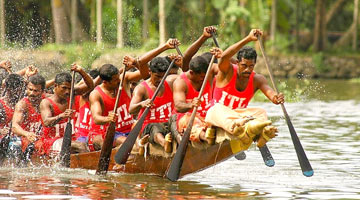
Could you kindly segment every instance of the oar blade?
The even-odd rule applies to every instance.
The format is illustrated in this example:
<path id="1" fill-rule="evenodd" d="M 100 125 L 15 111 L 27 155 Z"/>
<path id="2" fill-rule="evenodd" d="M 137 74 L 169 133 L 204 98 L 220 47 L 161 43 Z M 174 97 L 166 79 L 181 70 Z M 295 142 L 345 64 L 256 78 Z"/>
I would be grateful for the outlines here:
<path id="1" fill-rule="evenodd" d="M 147 115 L 149 111 L 149 108 L 146 108 L 144 112 L 139 119 L 134 127 L 130 132 L 123 144 L 121 145 L 114 158 L 116 163 L 119 164 L 126 164 L 128 158 L 134 145 L 137 138 L 142 128 L 142 124 L 144 123 L 145 118 Z"/>
<path id="2" fill-rule="evenodd" d="M 71 121 L 69 121 L 66 126 L 65 131 L 65 133 L 63 139 L 62 147 L 60 153 L 60 162 L 62 166 L 66 167 L 70 167 L 70 152 L 71 144 L 72 126 Z"/>
<path id="3" fill-rule="evenodd" d="M 6 157 L 7 151 L 10 141 L 10 136 L 8 133 L 7 135 L 3 137 L 0 143 L 0 165 Z"/>
<path id="4" fill-rule="evenodd" d="M 311 177 L 314 173 L 311 165 L 308 159 L 300 141 L 298 137 L 294 127 L 287 113 L 283 104 L 281 104 L 284 112 L 285 117 L 289 130 L 294 147 L 297 155 L 300 166 L 304 176 Z"/>
<path id="5" fill-rule="evenodd" d="M 259 148 L 260 151 L 264 161 L 265 165 L 269 167 L 273 167 L 275 164 L 275 162 L 271 154 L 271 153 L 266 144 L 264 146 Z"/>
<path id="6" fill-rule="evenodd" d="M 246 159 L 246 155 L 244 151 L 239 152 L 236 156 L 235 154 L 235 157 L 238 161 L 239 160 L 245 160 Z"/>
<path id="7" fill-rule="evenodd" d="M 102 147 L 98 164 L 98 169 L 97 167 L 96 174 L 99 175 L 106 175 L 106 174 L 108 170 L 111 153 L 111 152 L 113 145 L 113 141 L 115 134 L 116 125 L 113 121 L 109 126 L 107 130 L 103 145 L 102 146 Z"/>

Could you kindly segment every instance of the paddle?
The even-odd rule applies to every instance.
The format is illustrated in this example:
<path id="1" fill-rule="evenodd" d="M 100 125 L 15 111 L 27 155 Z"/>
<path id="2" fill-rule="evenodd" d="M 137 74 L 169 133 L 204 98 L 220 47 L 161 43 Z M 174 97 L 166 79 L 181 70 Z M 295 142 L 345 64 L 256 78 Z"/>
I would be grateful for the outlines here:
<path id="1" fill-rule="evenodd" d="M 191 117 L 188 123 L 188 125 L 181 140 L 174 157 L 171 162 L 169 167 L 166 173 L 166 175 L 169 180 L 174 181 L 178 180 L 183 162 L 185 156 L 190 134 L 193 124 L 197 110 L 197 107 L 194 107 L 192 113 Z M 206 73 L 205 79 L 203 81 L 198 97 L 200 99 L 203 93 L 206 84 L 209 78 L 210 74 L 211 68 L 215 59 L 215 58 L 214 54 L 212 57 Z"/>
<path id="2" fill-rule="evenodd" d="M 264 146 L 259 148 L 260 151 L 263 158 L 263 160 L 266 166 L 271 167 L 273 167 L 275 164 L 275 162 L 271 154 L 269 149 L 268 148 L 266 144 Z"/>
<path id="3" fill-rule="evenodd" d="M 134 127 L 130 132 L 124 143 L 121 146 L 117 152 L 114 158 L 116 163 L 121 164 L 125 164 L 129 156 L 137 137 L 140 132 L 145 119 L 151 107 L 147 107 L 144 111 Z M 174 58 L 171 63 L 160 83 L 156 90 L 155 91 L 153 97 L 151 98 L 151 102 L 153 102 L 158 94 L 160 90 L 162 85 L 163 85 L 165 80 L 174 64 L 175 60 Z"/>
<path id="4" fill-rule="evenodd" d="M 293 144 L 303 173 L 303 175 L 308 177 L 312 176 L 314 172 L 307 157 L 299 139 L 288 114 L 283 103 L 282 102 L 281 107 L 282 109 L 289 129 Z M 258 35 L 258 40 L 260 45 L 260 49 L 264 58 L 265 64 L 267 69 L 273 86 L 277 94 L 278 93 L 279 93 L 277 88 L 275 84 L 271 69 L 269 66 L 267 57 L 265 53 L 261 37 L 259 36 Z"/>
<path id="5" fill-rule="evenodd" d="M 5 158 L 7 153 L 8 147 L 10 142 L 11 136 L 10 137 L 11 133 L 12 125 L 10 122 L 9 130 L 8 134 L 1 139 L 0 146 L 0 166 L 1 164 Z"/>
<path id="6" fill-rule="evenodd" d="M 105 138 L 102 147 L 98 164 L 98 169 L 97 167 L 96 174 L 99 175 L 106 175 L 108 169 L 113 143 L 114 138 L 115 134 L 116 124 L 115 122 L 111 122 L 107 130 Z M 122 79 L 119 86 L 115 104 L 114 107 L 113 112 L 116 113 L 123 87 L 123 83 L 125 78 L 126 70 L 127 69 L 125 69 L 122 76 Z"/>
<path id="7" fill-rule="evenodd" d="M 63 138 L 63 141 L 60 153 L 60 162 L 62 166 L 66 167 L 70 167 L 70 151 L 71 145 L 72 129 L 71 118 L 69 118 L 69 119 L 66 126 L 65 131 Z M 75 71 L 73 71 L 72 76 L 71 86 L 70 95 L 69 110 L 70 108 L 71 110 L 74 99 L 74 87 L 75 75 Z"/>

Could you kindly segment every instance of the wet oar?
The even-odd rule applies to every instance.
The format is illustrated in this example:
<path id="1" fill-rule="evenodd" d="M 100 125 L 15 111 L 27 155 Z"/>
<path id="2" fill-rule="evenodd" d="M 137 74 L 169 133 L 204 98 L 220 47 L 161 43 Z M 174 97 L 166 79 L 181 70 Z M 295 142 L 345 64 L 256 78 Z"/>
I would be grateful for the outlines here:
<path id="1" fill-rule="evenodd" d="M 98 164 L 98 169 L 97 167 L 96 174 L 99 175 L 104 175 L 107 173 L 111 154 L 113 143 L 114 138 L 115 134 L 116 124 L 115 122 L 111 122 L 107 130 L 105 138 L 102 147 Z M 123 83 L 125 78 L 126 70 L 127 69 L 125 69 L 122 76 L 122 79 L 119 86 L 115 104 L 114 107 L 113 112 L 116 113 L 116 109 L 117 109 L 121 94 L 123 91 Z"/>
<path id="2" fill-rule="evenodd" d="M 307 157 L 299 139 L 290 119 L 290 118 L 285 108 L 284 104 L 280 104 L 283 111 L 290 133 L 295 150 L 303 173 L 303 175 L 308 177 L 312 176 L 314 172 Z M 269 66 L 267 57 L 264 50 L 262 41 L 261 37 L 258 36 L 258 40 L 260 45 L 260 49 L 263 55 L 265 63 L 266 66 L 273 86 L 277 94 L 278 93 L 279 93 L 274 81 L 271 69 Z"/>
<path id="3" fill-rule="evenodd" d="M 191 117 L 188 123 L 188 125 L 181 140 L 180 145 L 179 145 L 175 154 L 166 173 L 167 178 L 172 181 L 177 181 L 179 177 L 186 152 L 187 147 L 189 140 L 190 134 L 196 114 L 197 110 L 197 107 L 194 107 L 192 113 Z M 212 56 L 210 63 L 207 70 L 206 75 L 199 92 L 198 98 L 200 99 L 203 93 L 206 84 L 209 78 L 210 74 L 211 68 L 215 59 L 215 56 Z"/>
<path id="4" fill-rule="evenodd" d="M 71 118 L 69 118 L 65 129 L 65 134 L 64 132 L 62 147 L 60 153 L 60 162 L 62 166 L 66 167 L 70 167 L 70 151 L 71 145 L 72 129 Z M 75 71 L 73 71 L 72 76 L 71 86 L 70 95 L 69 110 L 70 108 L 71 110 L 74 99 L 74 87 L 75 75 Z"/>
<path id="5" fill-rule="evenodd" d="M 11 138 L 10 138 L 12 126 L 11 122 L 9 128 L 10 128 L 8 134 L 1 139 L 0 146 L 0 165 L 1 165 L 3 161 L 6 157 L 7 152 L 10 141 Z"/>
<path id="6" fill-rule="evenodd" d="M 263 158 L 263 160 L 266 166 L 271 167 L 273 167 L 275 164 L 275 162 L 271 154 L 269 149 L 268 148 L 266 144 L 264 146 L 259 148 L 260 151 Z"/>
<path id="7" fill-rule="evenodd" d="M 130 132 L 124 143 L 121 146 L 117 152 L 114 158 L 117 164 L 125 164 L 130 154 L 137 137 L 140 132 L 145 119 L 151 107 L 147 107 L 144 111 L 134 127 Z M 171 63 L 160 83 L 156 90 L 155 91 L 153 97 L 152 96 L 151 101 L 152 103 L 155 99 L 164 83 L 165 80 L 174 64 L 175 60 L 174 58 Z"/>

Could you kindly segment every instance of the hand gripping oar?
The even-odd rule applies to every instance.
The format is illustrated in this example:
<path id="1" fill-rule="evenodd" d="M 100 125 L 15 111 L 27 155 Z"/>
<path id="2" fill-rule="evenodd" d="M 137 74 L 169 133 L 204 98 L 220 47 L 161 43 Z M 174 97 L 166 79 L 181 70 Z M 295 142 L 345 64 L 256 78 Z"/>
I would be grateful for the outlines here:
<path id="1" fill-rule="evenodd" d="M 192 113 L 190 120 L 189 119 L 188 125 L 181 140 L 180 145 L 179 145 L 175 154 L 166 173 L 167 178 L 172 181 L 177 181 L 179 177 L 181 170 L 183 162 L 185 156 L 190 134 L 196 114 L 197 110 L 197 107 L 194 107 Z M 200 99 L 203 93 L 206 84 L 209 78 L 212 65 L 216 56 L 213 55 L 207 70 L 206 75 L 199 92 L 198 98 Z"/>
<path id="2" fill-rule="evenodd" d="M 307 157 L 299 139 L 288 114 L 283 103 L 282 102 L 281 107 L 282 109 L 289 129 L 293 144 L 295 148 L 296 153 L 303 173 L 303 175 L 308 177 L 312 176 L 314 172 Z M 273 86 L 277 94 L 278 93 L 279 93 L 274 81 L 271 69 L 269 66 L 266 54 L 265 53 L 262 42 L 261 37 L 258 36 L 258 40 L 260 45 L 260 49 L 263 55 L 265 63 L 266 66 Z"/>
<path id="3" fill-rule="evenodd" d="M 62 166 L 66 167 L 70 167 L 70 151 L 71 145 L 72 129 L 71 118 L 69 118 L 66 126 L 65 131 L 63 138 L 63 141 L 60 153 L 60 162 Z M 69 110 L 70 108 L 71 110 L 74 99 L 74 87 L 75 75 L 75 71 L 73 71 L 72 75 L 71 88 L 70 95 Z"/>
<path id="4" fill-rule="evenodd" d="M 104 175 L 107 173 L 110 159 L 113 142 L 115 134 L 116 124 L 115 122 L 111 122 L 107 130 L 105 138 L 102 147 L 98 164 L 98 169 L 97 167 L 96 174 L 99 175 Z M 125 77 L 126 70 L 124 70 L 122 77 L 122 79 L 119 86 L 115 104 L 114 107 L 113 112 L 116 113 L 121 94 L 123 91 L 123 84 Z"/>
<path id="5" fill-rule="evenodd" d="M 125 141 L 121 146 L 117 152 L 114 158 L 116 163 L 121 164 L 125 164 L 130 154 L 137 137 L 140 132 L 145 119 L 151 107 L 147 107 L 144 111 L 134 127 L 130 132 Z M 155 99 L 164 83 L 165 80 L 174 64 L 175 60 L 174 58 L 170 64 L 170 65 L 161 81 L 159 85 L 155 91 L 153 97 L 151 98 L 151 102 L 154 102 Z"/>

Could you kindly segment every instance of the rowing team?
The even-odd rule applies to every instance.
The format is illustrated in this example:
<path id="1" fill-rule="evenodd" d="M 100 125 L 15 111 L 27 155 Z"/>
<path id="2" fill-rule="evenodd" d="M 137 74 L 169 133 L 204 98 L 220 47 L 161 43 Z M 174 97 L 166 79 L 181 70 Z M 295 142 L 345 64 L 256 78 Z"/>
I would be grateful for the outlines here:
<path id="1" fill-rule="evenodd" d="M 261 90 L 269 100 L 276 104 L 284 103 L 284 96 L 275 92 L 268 84 L 265 76 L 253 72 L 256 62 L 257 54 L 254 49 L 245 45 L 262 35 L 262 30 L 252 29 L 248 36 L 223 51 L 218 48 L 212 48 L 210 52 L 205 53 L 199 56 L 193 57 L 205 41 L 210 38 L 216 31 L 215 27 L 210 26 L 204 28 L 202 35 L 186 50 L 183 57 L 176 55 L 161 57 L 155 57 L 166 50 L 175 48 L 181 43 L 176 39 L 170 39 L 164 44 L 135 59 L 126 55 L 123 60 L 124 68 L 118 69 L 111 64 L 105 64 L 98 70 L 93 70 L 88 74 L 77 64 L 71 65 L 71 71 L 80 73 L 82 79 L 74 87 L 74 104 L 69 107 L 72 76 L 67 72 L 57 74 L 54 80 L 47 81 L 37 73 L 36 67 L 30 66 L 16 73 L 9 74 L 3 84 L 3 95 L 0 101 L 0 125 L 2 137 L 11 134 L 10 153 L 25 151 L 28 146 L 33 145 L 37 155 L 48 155 L 57 154 L 61 148 L 66 125 L 69 119 L 73 122 L 71 153 L 78 153 L 92 151 L 101 149 L 109 123 L 114 121 L 116 129 L 113 146 L 118 146 L 123 143 L 134 125 L 146 108 L 150 110 L 143 123 L 141 133 L 137 143 L 141 151 L 145 143 L 159 144 L 169 153 L 172 151 L 172 143 L 175 139 L 179 143 L 184 132 L 189 122 L 192 110 L 197 107 L 196 115 L 190 135 L 191 142 L 213 144 L 215 136 L 212 127 L 219 127 L 236 136 L 246 145 L 255 141 L 259 147 L 263 146 L 269 139 L 275 137 L 277 130 L 267 118 L 265 110 L 258 108 L 247 108 L 249 102 L 257 90 Z M 122 90 L 116 112 L 113 112 L 120 82 L 122 85 Z M 200 99 L 198 95 L 208 69 L 209 75 Z M 11 63 L 3 61 L 0 66 L 11 72 Z M 164 76 L 170 65 L 170 61 L 174 63 L 169 76 Z M 159 86 L 159 93 L 154 101 L 150 101 Z M 144 80 L 135 87 L 132 86 L 142 79 Z M 211 60 L 216 60 L 210 67 Z M 165 81 L 160 85 L 163 76 Z M 175 126 L 175 130 L 169 130 Z"/>

